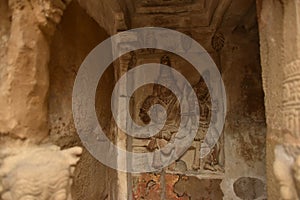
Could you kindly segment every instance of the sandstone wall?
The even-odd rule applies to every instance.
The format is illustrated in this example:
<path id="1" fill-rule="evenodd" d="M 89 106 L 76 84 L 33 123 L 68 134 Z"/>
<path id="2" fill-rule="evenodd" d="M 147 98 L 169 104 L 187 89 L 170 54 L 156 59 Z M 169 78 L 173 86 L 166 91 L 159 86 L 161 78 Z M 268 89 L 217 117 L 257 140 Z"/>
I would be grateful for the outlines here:
<path id="1" fill-rule="evenodd" d="M 255 4 L 254 0 L 240 1 L 226 1 L 186 0 L 183 8 L 179 1 L 173 0 L 167 3 L 158 1 L 150 2 L 127 1 L 127 8 L 113 0 L 100 3 L 95 1 L 73 1 L 68 7 L 63 3 L 57 12 L 57 7 L 48 1 L 34 1 L 31 7 L 27 1 L 10 1 L 0 0 L 0 73 L 1 77 L 0 112 L 0 136 L 3 141 L 19 139 L 23 140 L 30 139 L 35 143 L 48 142 L 56 144 L 64 149 L 81 143 L 77 135 L 72 118 L 71 101 L 73 84 L 79 67 L 85 57 L 95 46 L 108 37 L 106 31 L 110 34 L 130 28 L 149 26 L 158 26 L 169 27 L 189 34 L 205 48 L 214 60 L 221 72 L 225 85 L 227 96 L 227 118 L 220 144 L 221 153 L 218 154 L 218 163 L 210 163 L 204 168 L 199 166 L 193 167 L 194 147 L 188 150 L 180 161 L 158 173 L 132 174 L 117 172 L 104 166 L 96 160 L 85 150 L 76 169 L 72 193 L 74 199 L 92 200 L 105 199 L 196 199 L 200 197 L 218 199 L 265 199 L 266 171 L 269 177 L 269 199 L 279 199 L 279 188 L 273 173 L 274 147 L 282 139 L 281 132 L 285 127 L 282 123 L 287 120 L 282 113 L 283 100 L 281 87 L 284 79 L 288 84 L 291 73 L 299 61 L 298 49 L 299 45 L 292 46 L 293 41 L 299 42 L 298 32 L 288 33 L 297 23 L 288 23 L 283 29 L 283 18 L 288 22 L 295 18 L 299 4 L 293 9 L 293 4 L 284 4 L 287 13 L 294 14 L 283 17 L 283 4 L 269 1 L 262 2 L 258 1 L 262 63 L 263 67 L 261 72 L 258 39 L 258 34 Z M 131 149 L 135 141 L 130 141 L 121 131 L 111 132 L 117 129 L 111 120 L 110 105 L 110 96 L 115 80 L 131 66 L 131 55 L 108 69 L 99 84 L 96 102 L 96 108 L 100 124 L 115 143 L 123 148 Z M 142 53 L 136 56 L 138 65 L 149 61 L 159 62 L 163 56 L 168 55 L 174 68 L 182 72 L 195 86 L 200 78 L 194 72 L 187 70 L 190 66 L 183 60 L 166 52 L 156 51 L 149 56 Z M 268 168 L 265 170 L 265 120 L 261 73 L 263 77 L 268 130 Z M 139 107 L 153 91 L 153 87 L 148 87 L 134 97 L 137 104 L 133 114 L 138 119 Z M 283 62 L 289 66 L 284 75 Z M 104 13 L 108 13 L 109 19 L 105 20 Z M 292 132 L 297 130 L 294 124 Z M 291 86 L 287 85 L 289 94 Z M 283 40 L 288 44 L 284 47 Z M 274 11 L 268 13 L 269 8 Z"/>

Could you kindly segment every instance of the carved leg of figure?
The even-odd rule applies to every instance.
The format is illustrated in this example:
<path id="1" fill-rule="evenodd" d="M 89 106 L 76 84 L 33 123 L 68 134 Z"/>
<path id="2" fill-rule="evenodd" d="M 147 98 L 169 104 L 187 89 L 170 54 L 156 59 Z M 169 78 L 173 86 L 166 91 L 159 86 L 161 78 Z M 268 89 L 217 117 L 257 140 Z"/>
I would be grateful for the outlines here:
<path id="1" fill-rule="evenodd" d="M 217 143 L 213 149 L 212 154 L 212 164 L 215 170 L 220 172 L 224 172 L 224 170 L 221 164 L 220 160 L 220 156 L 221 152 L 220 143 Z"/>
<path id="2" fill-rule="evenodd" d="M 221 166 L 218 164 L 214 166 L 215 170 L 219 172 L 224 172 L 224 169 L 221 167 L 223 166 Z"/>
<path id="3" fill-rule="evenodd" d="M 168 140 L 164 137 L 164 138 L 166 142 L 169 141 L 166 145 L 162 148 L 161 149 L 162 154 L 166 156 L 171 156 L 171 154 L 175 147 L 174 143 L 175 141 L 175 134 L 171 135 L 173 134 L 169 133 L 167 134 L 170 135 L 170 139 L 169 137 Z"/>
<path id="4" fill-rule="evenodd" d="M 150 141 L 147 146 L 147 151 L 148 149 L 151 153 L 152 152 L 154 151 L 158 148 L 156 139 L 153 137 L 150 139 Z"/>
<path id="5" fill-rule="evenodd" d="M 213 171 L 217 171 L 212 163 L 207 163 L 209 162 L 205 163 L 204 168 L 206 170 Z"/>
<path id="6" fill-rule="evenodd" d="M 221 136 L 218 143 L 219 148 L 218 161 L 219 165 L 223 166 L 222 167 L 223 172 L 224 170 L 224 165 L 225 161 L 224 152 L 224 138 L 225 137 Z"/>
<path id="7" fill-rule="evenodd" d="M 276 146 L 275 151 L 275 160 L 273 164 L 273 167 L 274 173 L 278 181 L 279 181 L 281 198 L 284 200 L 298 200 L 298 196 L 295 188 L 295 184 L 293 179 L 292 168 L 294 161 L 293 157 L 289 155 L 288 155 L 283 146 Z"/>
<path id="8" fill-rule="evenodd" d="M 192 167 L 195 171 L 196 170 L 200 169 L 200 154 L 201 142 L 199 141 L 194 142 L 196 143 L 195 148 L 196 146 L 194 153 L 194 158 Z"/>
<path id="9" fill-rule="evenodd" d="M 156 168 L 154 169 L 158 169 L 162 168 L 161 153 L 159 150 L 156 150 L 154 153 L 152 167 Z"/>
<path id="10" fill-rule="evenodd" d="M 205 161 L 203 162 L 205 162 L 204 167 L 205 170 L 216 171 L 215 167 L 213 166 L 215 166 L 214 163 L 214 158 L 211 152 L 207 157 Z"/>

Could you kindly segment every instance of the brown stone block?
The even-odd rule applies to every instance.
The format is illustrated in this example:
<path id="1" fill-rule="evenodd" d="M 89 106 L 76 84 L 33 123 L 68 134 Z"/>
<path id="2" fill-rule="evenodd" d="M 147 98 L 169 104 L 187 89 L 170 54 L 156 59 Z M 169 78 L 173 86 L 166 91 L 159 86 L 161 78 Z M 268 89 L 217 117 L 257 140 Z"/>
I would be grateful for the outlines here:
<path id="1" fill-rule="evenodd" d="M 174 186 L 178 181 L 180 178 L 180 176 L 178 175 L 166 174 L 165 177 L 165 185 L 166 199 L 169 200 L 189 200 L 189 198 L 185 193 L 181 195 L 178 195 L 174 190 Z"/>
<path id="2" fill-rule="evenodd" d="M 196 200 L 203 200 L 201 199 L 210 200 L 219 200 L 223 199 L 223 193 L 221 189 L 220 184 L 222 180 L 220 179 L 198 179 L 197 177 L 187 176 L 183 176 L 179 178 L 179 179 L 174 185 L 174 191 L 177 195 L 178 196 L 186 196 L 189 198 L 187 199 Z"/>
<path id="3" fill-rule="evenodd" d="M 161 193 L 162 191 L 160 181 L 161 174 L 145 173 L 143 174 L 142 174 L 135 176 L 132 177 L 133 181 L 133 200 L 139 200 L 143 199 L 152 200 L 157 200 L 161 199 Z"/>

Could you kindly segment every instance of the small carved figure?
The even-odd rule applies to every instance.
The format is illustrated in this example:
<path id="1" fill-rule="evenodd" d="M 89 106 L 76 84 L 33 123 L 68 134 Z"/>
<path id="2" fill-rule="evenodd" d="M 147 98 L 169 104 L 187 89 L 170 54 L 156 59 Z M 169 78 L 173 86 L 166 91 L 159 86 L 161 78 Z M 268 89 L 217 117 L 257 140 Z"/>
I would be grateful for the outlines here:
<path id="1" fill-rule="evenodd" d="M 203 78 L 201 77 L 199 82 L 193 87 L 196 92 L 200 107 L 200 127 L 197 135 L 195 139 L 195 143 L 200 143 L 195 145 L 195 152 L 194 157 L 193 166 L 192 166 L 194 170 L 203 169 L 212 171 L 216 171 L 223 172 L 222 163 L 220 163 L 221 147 L 222 140 L 220 140 L 220 134 L 215 126 L 217 122 L 217 118 L 218 106 L 217 101 L 212 105 L 210 94 L 208 88 L 212 88 L 209 83 L 210 77 L 209 71 L 205 71 L 203 74 Z M 201 149 L 203 145 L 210 149 L 210 153 L 206 157 L 201 159 L 201 153 Z M 210 131 L 208 134 L 207 132 L 210 125 Z M 212 115 L 213 112 L 216 115 Z"/>
<path id="2" fill-rule="evenodd" d="M 207 87 L 203 78 L 201 77 L 199 81 L 194 87 L 195 92 L 196 92 L 199 104 L 200 114 L 200 119 L 199 124 L 200 122 L 200 127 L 197 134 L 195 138 L 195 143 L 194 147 L 195 147 L 193 164 L 192 167 L 195 171 L 201 169 L 200 156 L 201 144 L 204 142 L 209 142 L 207 143 L 212 144 L 216 141 L 210 141 L 215 139 L 215 137 L 218 139 L 218 134 L 213 134 L 217 136 L 211 138 L 207 138 L 205 139 L 209 141 L 204 141 L 205 138 L 207 134 L 207 130 L 208 130 L 211 117 L 211 112 L 212 112 L 210 95 Z M 218 150 L 212 150 L 212 154 L 211 152 L 204 160 L 204 169 L 215 171 L 214 166 L 218 164 L 217 163 Z M 214 149 L 218 147 L 213 147 Z"/>
<path id="3" fill-rule="evenodd" d="M 3 200 L 51 200 L 71 200 L 70 187 L 72 183 L 72 175 L 75 169 L 75 166 L 82 152 L 82 147 L 75 147 L 61 151 L 59 147 L 53 145 L 41 146 L 33 146 L 24 145 L 26 146 L 15 148 L 9 148 L 1 150 L 1 160 L 2 160 L 0 168 L 0 195 Z"/>

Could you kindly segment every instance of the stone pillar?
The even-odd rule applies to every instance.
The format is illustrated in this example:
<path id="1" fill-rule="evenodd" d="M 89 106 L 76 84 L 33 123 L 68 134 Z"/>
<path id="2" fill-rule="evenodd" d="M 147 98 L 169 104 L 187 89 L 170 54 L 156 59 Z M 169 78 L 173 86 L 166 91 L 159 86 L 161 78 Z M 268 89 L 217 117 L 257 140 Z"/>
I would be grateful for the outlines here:
<path id="1" fill-rule="evenodd" d="M 283 74 L 283 28 L 282 30 L 283 22 L 283 15 L 282 4 L 278 1 L 275 2 L 270 0 L 263 1 L 261 0 L 257 0 L 257 7 L 259 30 L 262 73 L 263 86 L 265 97 L 266 123 L 267 123 L 266 159 L 267 187 L 268 199 L 280 199 L 279 188 L 273 171 L 274 153 L 275 146 L 280 137 L 283 124 L 282 104 L 283 96 L 282 90 Z"/>
<path id="2" fill-rule="evenodd" d="M 267 169 L 268 191 L 268 199 L 281 199 L 286 200 L 299 199 L 300 161 L 299 157 L 300 153 L 300 118 L 299 114 L 300 106 L 300 19 L 300 3 L 298 0 L 282 1 L 273 1 L 269 0 L 265 1 L 257 0 L 260 35 L 262 72 L 265 95 L 266 116 L 268 132 L 267 143 Z"/>
<path id="3" fill-rule="evenodd" d="M 300 2 L 296 0 L 292 1 L 285 1 L 284 5 L 284 18 L 283 27 L 284 55 L 284 65 L 283 96 L 284 129 L 295 139 L 300 142 L 300 91 Z"/>
<path id="4" fill-rule="evenodd" d="M 48 129 L 47 120 L 48 116 L 47 111 L 47 98 L 49 83 L 48 65 L 49 57 L 49 43 L 50 36 L 54 33 L 56 24 L 60 21 L 63 11 L 66 7 L 66 3 L 58 1 L 55 3 L 49 0 L 39 1 L 25 1 L 9 0 L 9 6 L 12 12 L 12 20 L 10 36 L 8 43 L 6 62 L 3 69 L 1 69 L 0 102 L 1 109 L 0 112 L 0 135 L 7 135 L 13 138 L 26 139 L 30 138 L 33 142 L 38 142 L 45 138 L 48 134 Z"/>
<path id="5" fill-rule="evenodd" d="M 283 103 L 282 101 L 283 120 L 282 139 L 280 142 L 281 144 L 277 145 L 275 151 L 275 160 L 273 164 L 275 175 L 280 185 L 280 193 L 282 199 L 300 199 L 300 178 L 299 174 L 300 170 L 300 117 L 300 44 L 300 2 L 296 0 L 292 1 L 283 1 L 283 33 L 284 61 L 283 74 L 284 78 L 282 83 L 283 91 Z"/>
<path id="6" fill-rule="evenodd" d="M 118 58 L 114 64 L 115 74 L 115 78 L 116 82 L 126 73 L 133 64 L 134 53 L 129 53 L 122 55 L 125 49 L 130 49 L 135 44 L 137 40 L 136 38 L 132 38 L 132 34 L 130 34 L 129 37 L 119 38 L 118 44 L 116 44 L 116 47 L 119 48 L 119 55 L 116 55 Z M 132 182 L 127 179 L 131 177 L 129 174 L 124 172 L 118 171 L 117 174 L 117 191 L 117 195 L 116 199 L 120 200 L 127 199 L 131 199 L 131 187 L 129 184 Z M 126 102 L 127 98 L 131 98 L 127 93 L 127 89 L 130 85 L 131 81 L 125 78 L 127 85 L 121 85 L 118 92 L 120 98 L 114 101 L 118 108 L 117 109 L 119 113 L 123 113 L 130 109 Z M 117 127 L 113 129 L 116 130 L 115 135 L 115 145 L 127 151 L 129 147 L 128 142 L 127 134 Z M 124 158 L 118 157 L 116 162 L 121 165 L 125 165 L 130 166 L 130 162 L 128 158 Z M 125 120 L 120 118 L 119 117 L 127 115 L 119 115 L 116 120 L 127 123 L 128 120 L 131 120 L 131 116 L 127 116 Z M 117 53 L 114 50 L 113 53 Z"/>
<path id="7" fill-rule="evenodd" d="M 66 7 L 69 1 L 35 0 L 7 0 L 12 14 L 11 26 L 6 55 L 0 69 L 0 135 L 1 139 L 0 152 L 0 199 L 6 200 L 21 199 L 38 199 L 42 200 L 53 199 L 71 200 L 71 188 L 75 167 L 82 152 L 82 148 L 78 147 L 62 150 L 57 146 L 48 144 L 38 145 L 31 143 L 39 143 L 48 136 L 48 115 L 47 110 L 48 104 L 47 100 L 48 96 L 49 80 L 48 64 L 50 51 L 49 46 L 50 39 L 54 32 L 56 24 L 60 22 L 63 11 Z M 4 135 L 8 137 L 3 139 Z"/>

